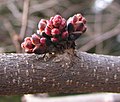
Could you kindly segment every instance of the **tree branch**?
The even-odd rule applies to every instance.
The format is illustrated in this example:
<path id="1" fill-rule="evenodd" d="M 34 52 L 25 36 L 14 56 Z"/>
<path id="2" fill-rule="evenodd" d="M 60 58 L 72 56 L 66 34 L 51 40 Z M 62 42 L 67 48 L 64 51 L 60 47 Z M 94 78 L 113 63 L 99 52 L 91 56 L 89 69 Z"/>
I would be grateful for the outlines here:
<path id="1" fill-rule="evenodd" d="M 36 93 L 52 92 L 59 93 L 65 93 L 96 92 L 120 92 L 120 57 L 101 55 L 90 54 L 83 52 L 78 52 L 78 51 L 74 53 L 76 54 L 71 54 L 67 52 L 52 57 L 44 61 L 42 55 L 28 54 L 0 54 L 0 60 L 1 58 L 0 65 L 0 95 L 11 95 L 15 94 Z"/>
<path id="2" fill-rule="evenodd" d="M 15 47 L 16 52 L 19 52 L 17 53 L 21 52 L 21 48 L 19 40 L 19 37 L 15 30 L 14 30 L 12 25 L 9 20 L 5 19 L 4 22 L 4 26 L 9 33 L 12 41 Z"/>
<path id="3" fill-rule="evenodd" d="M 22 41 L 24 39 L 27 27 L 28 20 L 28 16 L 29 8 L 30 0 L 24 0 L 23 12 L 22 19 L 22 25 L 20 33 L 20 37 Z"/>
<path id="4" fill-rule="evenodd" d="M 120 94 L 116 93 L 97 93 L 93 94 L 89 94 L 79 95 L 69 96 L 55 97 L 41 97 L 29 94 L 28 95 L 24 95 L 22 98 L 23 101 L 21 102 L 119 102 L 120 100 Z"/>
<path id="5" fill-rule="evenodd" d="M 90 41 L 81 47 L 79 50 L 83 51 L 87 51 L 93 47 L 108 39 L 109 39 L 119 34 L 120 30 L 119 27 L 120 29 L 120 25 L 119 23 L 116 27 L 109 31 L 103 34 L 96 35 L 94 39 L 93 37 L 93 40 Z"/>

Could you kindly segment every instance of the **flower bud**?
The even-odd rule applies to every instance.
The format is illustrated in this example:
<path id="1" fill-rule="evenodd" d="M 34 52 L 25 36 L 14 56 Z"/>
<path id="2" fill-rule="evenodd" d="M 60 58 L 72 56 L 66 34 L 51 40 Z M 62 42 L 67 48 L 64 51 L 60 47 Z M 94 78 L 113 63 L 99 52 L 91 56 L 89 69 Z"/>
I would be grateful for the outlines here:
<path id="1" fill-rule="evenodd" d="M 47 44 L 46 43 L 46 39 L 47 38 L 44 37 L 40 38 L 40 43 L 43 45 Z"/>
<path id="2" fill-rule="evenodd" d="M 40 34 L 41 37 L 49 38 L 51 37 L 44 32 L 46 31 L 42 31 Z"/>
<path id="3" fill-rule="evenodd" d="M 53 28 L 51 31 L 52 36 L 58 36 L 60 34 L 60 30 L 56 28 Z"/>
<path id="4" fill-rule="evenodd" d="M 51 29 L 53 28 L 52 22 L 49 20 L 47 22 L 47 27 Z"/>
<path id="5" fill-rule="evenodd" d="M 51 23 L 53 23 L 53 21 L 54 17 L 51 17 L 50 20 Z"/>
<path id="6" fill-rule="evenodd" d="M 76 15 L 75 14 L 72 18 L 72 22 L 73 24 L 77 22 L 78 19 Z"/>
<path id="7" fill-rule="evenodd" d="M 86 20 L 83 16 L 82 20 L 84 24 L 86 24 Z"/>
<path id="8" fill-rule="evenodd" d="M 65 39 L 69 36 L 68 31 L 66 31 L 62 33 L 62 39 Z"/>
<path id="9" fill-rule="evenodd" d="M 47 20 L 45 19 L 41 19 L 40 22 L 43 22 L 47 24 Z"/>
<path id="10" fill-rule="evenodd" d="M 31 37 L 27 37 L 23 40 L 25 41 L 21 44 L 21 46 L 24 50 L 25 48 L 25 52 L 32 53 L 32 51 L 34 47 L 33 43 L 32 45 Z"/>
<path id="11" fill-rule="evenodd" d="M 59 28 L 61 30 L 66 27 L 66 21 L 63 17 L 62 20 L 61 24 Z"/>
<path id="12" fill-rule="evenodd" d="M 78 21 L 81 21 L 83 16 L 80 14 L 76 14 L 76 15 L 78 19 Z"/>
<path id="13" fill-rule="evenodd" d="M 35 44 L 39 44 L 40 42 L 40 38 L 37 34 L 33 34 L 31 38 L 32 43 L 35 45 Z"/>
<path id="14" fill-rule="evenodd" d="M 83 31 L 84 25 L 84 23 L 80 21 L 81 22 L 77 22 L 75 26 L 75 30 L 78 31 Z"/>
<path id="15" fill-rule="evenodd" d="M 39 23 L 38 24 L 38 28 L 41 32 L 42 31 L 45 29 L 46 25 L 47 24 L 45 19 L 41 19 Z"/>
<path id="16" fill-rule="evenodd" d="M 53 20 L 53 24 L 55 27 L 59 27 L 62 21 L 62 17 L 60 15 L 56 15 L 56 17 L 55 15 L 53 19 L 52 22 Z"/>
<path id="17" fill-rule="evenodd" d="M 49 36 L 51 36 L 51 29 L 48 27 L 45 28 L 45 33 Z"/>

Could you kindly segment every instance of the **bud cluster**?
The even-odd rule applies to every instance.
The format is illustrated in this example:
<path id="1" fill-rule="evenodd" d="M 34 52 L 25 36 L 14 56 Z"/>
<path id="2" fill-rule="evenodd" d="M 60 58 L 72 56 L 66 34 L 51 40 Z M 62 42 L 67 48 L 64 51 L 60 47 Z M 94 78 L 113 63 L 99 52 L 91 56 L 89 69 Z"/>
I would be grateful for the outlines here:
<path id="1" fill-rule="evenodd" d="M 84 33 L 85 32 L 87 28 L 85 24 L 86 24 L 86 20 L 81 14 L 78 14 L 74 15 L 74 16 L 69 18 L 67 22 L 67 25 L 71 24 L 72 26 L 73 24 L 73 29 L 69 30 L 72 31 L 70 30 L 77 31 L 81 31 L 81 33 Z"/>
<path id="2" fill-rule="evenodd" d="M 65 49 L 65 46 L 70 46 L 66 48 L 73 48 L 74 42 L 81 34 L 85 32 L 87 27 L 85 26 L 86 22 L 85 18 L 80 14 L 77 14 L 72 17 L 70 17 L 67 21 L 59 15 L 55 15 L 55 16 L 50 18 L 49 20 L 43 19 L 40 20 L 38 24 L 38 27 L 37 34 L 34 33 L 31 37 L 26 37 L 21 45 L 25 52 L 29 53 L 44 54 L 42 53 L 52 52 L 54 48 L 59 51 L 59 50 L 63 48 Z M 71 43 L 73 43 L 72 45 L 68 45 Z"/>

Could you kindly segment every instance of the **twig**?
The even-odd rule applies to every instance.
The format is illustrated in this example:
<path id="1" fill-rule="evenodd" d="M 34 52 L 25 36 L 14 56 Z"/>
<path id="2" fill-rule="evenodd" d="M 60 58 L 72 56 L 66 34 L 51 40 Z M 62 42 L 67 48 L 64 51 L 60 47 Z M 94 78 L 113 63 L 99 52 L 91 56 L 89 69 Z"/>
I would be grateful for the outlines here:
<path id="1" fill-rule="evenodd" d="M 36 4 L 30 7 L 30 12 L 29 13 L 31 14 L 38 11 L 40 12 L 42 10 L 52 7 L 57 4 L 58 4 L 58 1 L 60 0 L 49 0 L 45 2 L 40 4 Z"/>
<path id="2" fill-rule="evenodd" d="M 0 2 L 0 6 L 2 6 L 10 3 L 16 0 L 8 0 L 10 1 L 6 0 L 1 0 Z"/>
<path id="3" fill-rule="evenodd" d="M 15 2 L 9 2 L 11 3 L 7 3 L 7 6 L 8 8 L 11 12 L 15 18 L 17 18 L 18 21 L 21 21 L 22 15 L 19 11 L 18 8 L 14 3 Z"/>
<path id="4" fill-rule="evenodd" d="M 67 9 L 61 14 L 65 17 L 68 17 L 75 13 L 76 12 L 80 12 L 80 10 L 83 10 L 81 9 L 85 7 L 89 5 L 87 4 L 91 2 L 87 1 L 83 1 L 82 3 L 76 4 L 72 5 L 74 4 L 69 5 L 69 7 L 67 7 Z"/>
<path id="5" fill-rule="evenodd" d="M 18 34 L 16 32 L 13 28 L 10 22 L 6 19 L 4 21 L 4 25 L 6 29 L 9 33 L 13 43 L 16 49 L 16 52 L 21 52 L 21 47 L 20 46 Z"/>
<path id="6" fill-rule="evenodd" d="M 101 37 L 100 35 L 102 32 L 101 33 L 102 29 L 101 21 L 102 19 L 102 12 L 98 12 L 100 13 L 96 13 L 95 16 L 94 30 L 94 36 L 95 34 Z M 103 46 L 102 41 L 101 43 L 97 45 L 95 50 L 97 50 L 94 52 L 98 53 L 102 53 L 103 49 Z"/>
<path id="7" fill-rule="evenodd" d="M 110 38 L 119 34 L 120 30 L 120 24 L 118 24 L 115 28 L 110 31 L 106 32 L 106 33 L 94 36 L 96 37 L 92 39 L 94 40 L 89 41 L 87 44 L 86 44 L 82 46 L 79 50 L 83 51 L 87 51 L 100 43 Z"/>
<path id="8" fill-rule="evenodd" d="M 30 0 L 24 0 L 23 14 L 22 17 L 22 25 L 20 33 L 20 39 L 23 40 L 24 39 L 27 27 L 28 19 L 29 6 Z"/>

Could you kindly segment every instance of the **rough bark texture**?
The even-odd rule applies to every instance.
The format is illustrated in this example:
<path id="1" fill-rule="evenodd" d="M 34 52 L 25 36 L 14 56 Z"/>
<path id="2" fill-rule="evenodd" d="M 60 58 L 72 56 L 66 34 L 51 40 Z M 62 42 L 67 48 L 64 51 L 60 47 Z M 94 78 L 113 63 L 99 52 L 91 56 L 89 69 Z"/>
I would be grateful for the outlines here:
<path id="1" fill-rule="evenodd" d="M 114 93 L 94 93 L 96 94 L 91 94 L 77 95 L 69 96 L 55 97 L 42 97 L 29 94 L 28 95 L 24 95 L 22 98 L 23 101 L 21 102 L 120 102 L 120 94 Z"/>
<path id="2" fill-rule="evenodd" d="M 0 54 L 0 95 L 11 95 L 15 94 L 36 93 L 51 92 L 64 93 L 69 93 L 100 92 L 120 92 L 120 57 L 101 55 L 90 54 L 83 52 L 76 52 L 75 54 L 71 54 L 67 52 L 66 53 L 57 55 L 50 58 L 46 61 L 43 59 L 42 55 L 28 54 Z"/>

